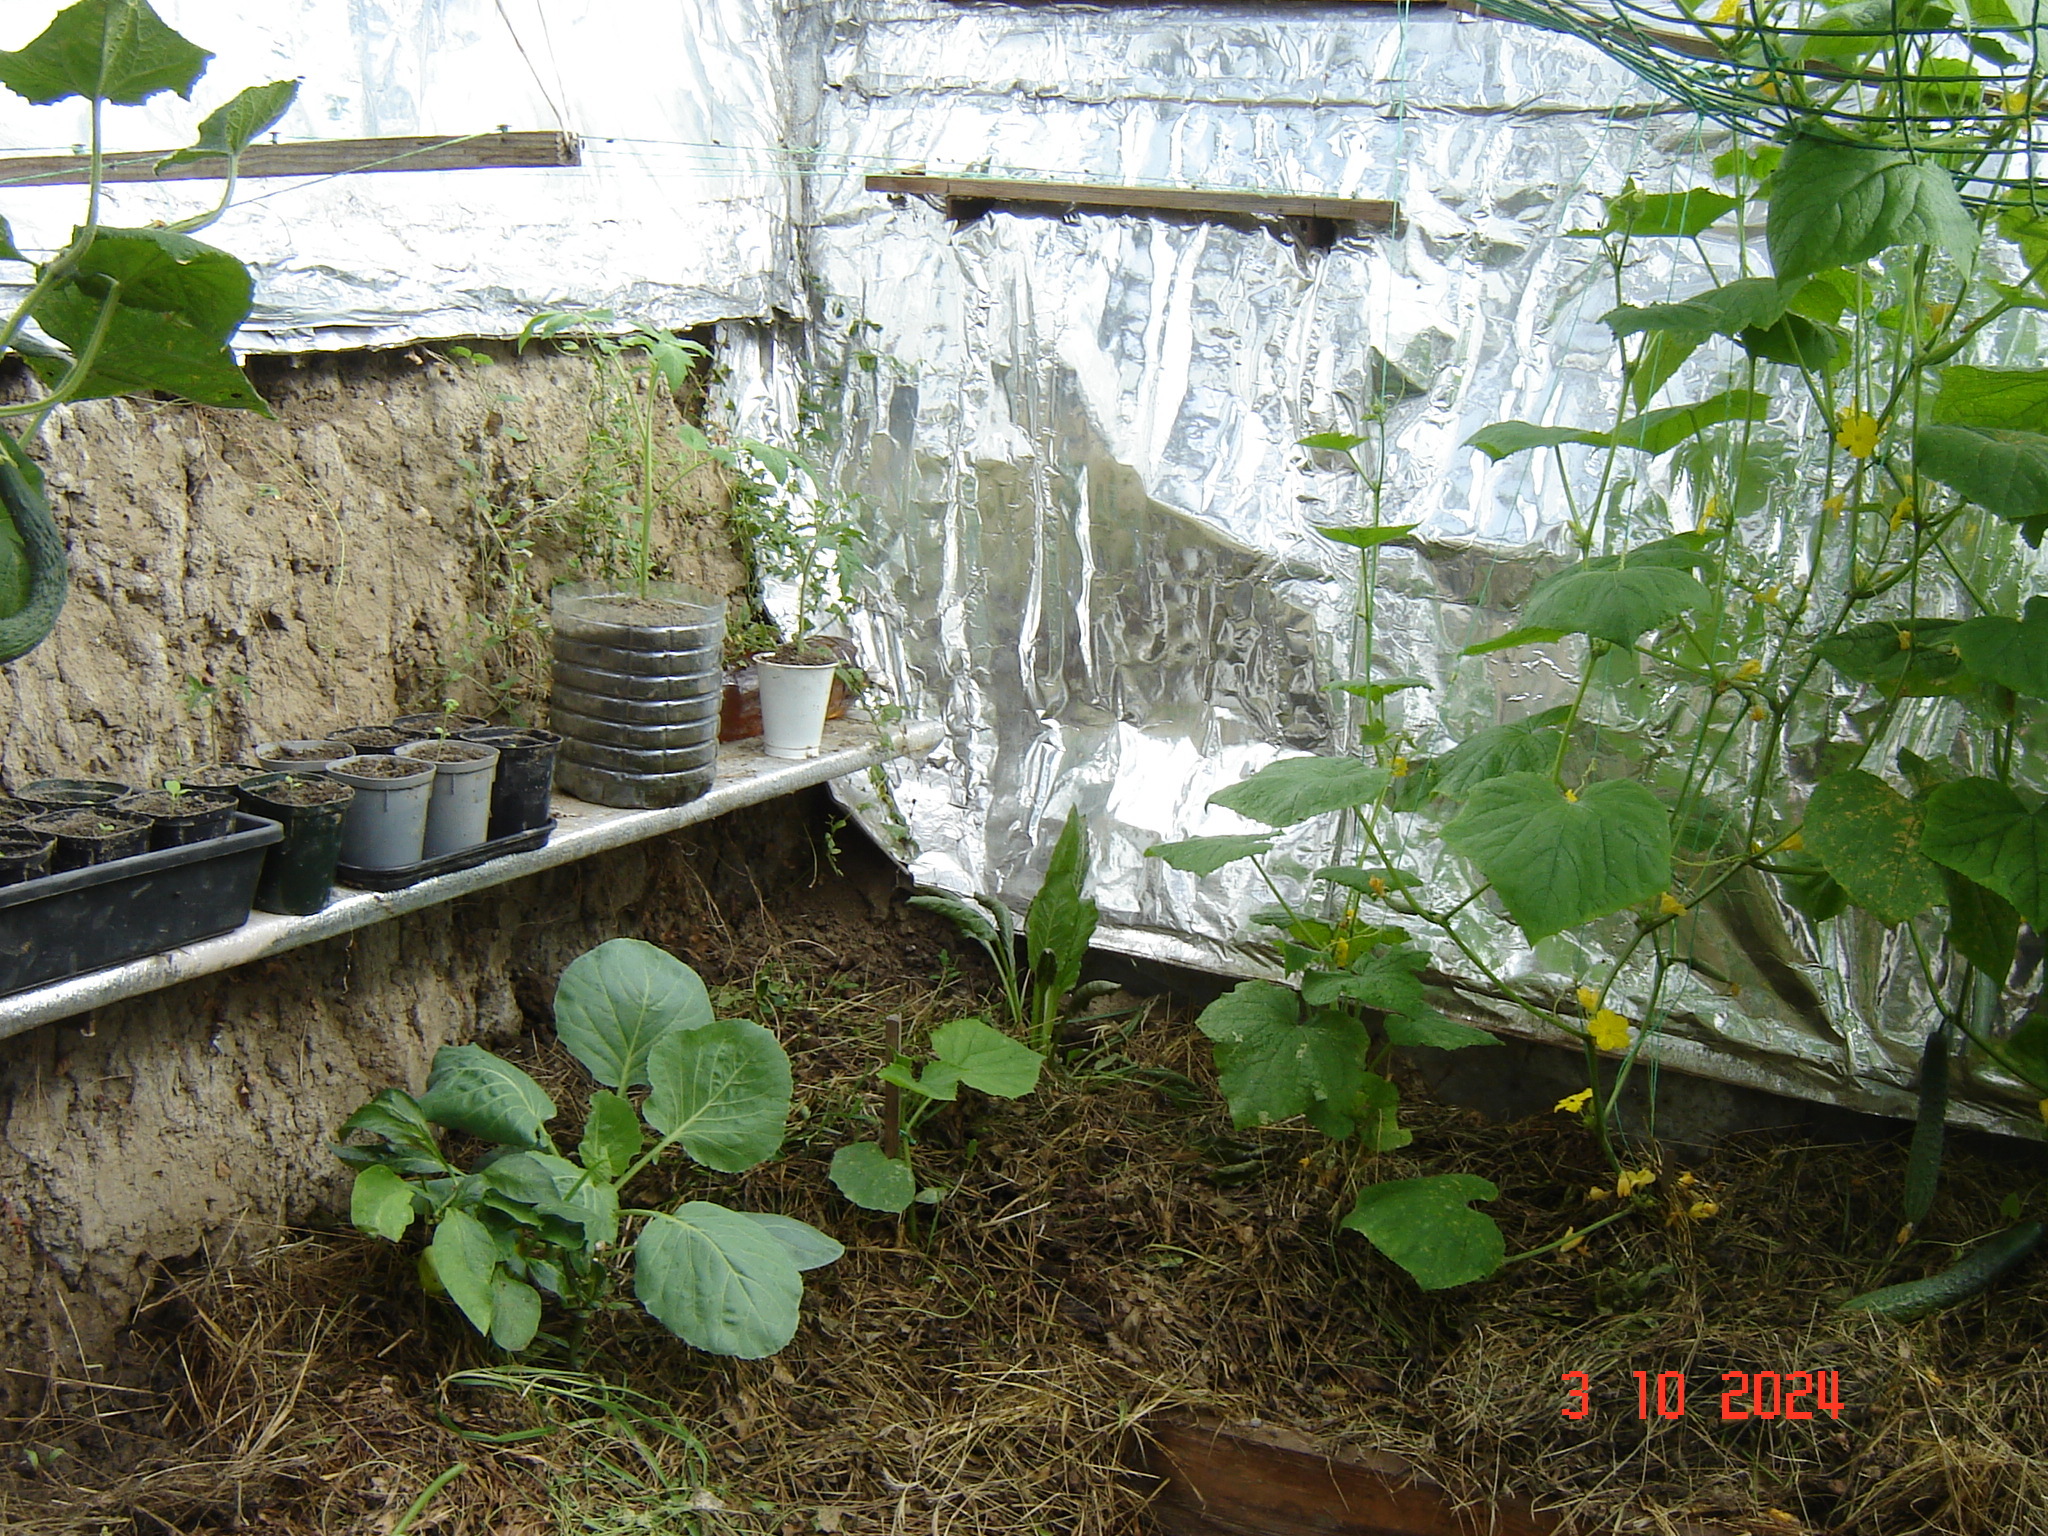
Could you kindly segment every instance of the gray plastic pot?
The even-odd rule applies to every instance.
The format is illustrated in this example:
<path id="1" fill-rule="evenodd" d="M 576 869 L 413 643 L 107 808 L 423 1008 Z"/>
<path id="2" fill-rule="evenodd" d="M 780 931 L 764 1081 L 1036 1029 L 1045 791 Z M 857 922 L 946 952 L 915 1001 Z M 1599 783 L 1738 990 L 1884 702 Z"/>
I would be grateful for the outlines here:
<path id="1" fill-rule="evenodd" d="M 388 754 L 366 754 L 329 764 L 326 773 L 357 791 L 344 816 L 340 863 L 365 869 L 389 869 L 419 863 L 423 856 L 425 828 L 437 768 L 431 763 L 405 764 L 416 771 L 396 776 L 373 765 L 406 761 Z"/>
<path id="2" fill-rule="evenodd" d="M 431 764 L 435 771 L 423 839 L 423 857 L 430 859 L 472 847 L 487 840 L 493 787 L 498 761 L 497 748 L 478 741 L 428 740 L 397 747 L 395 758 Z"/>

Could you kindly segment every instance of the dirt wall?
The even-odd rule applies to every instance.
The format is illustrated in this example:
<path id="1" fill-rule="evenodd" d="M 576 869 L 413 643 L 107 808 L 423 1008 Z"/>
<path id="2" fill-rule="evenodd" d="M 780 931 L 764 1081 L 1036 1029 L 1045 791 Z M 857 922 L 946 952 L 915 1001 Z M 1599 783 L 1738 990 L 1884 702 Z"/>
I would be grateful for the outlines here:
<path id="1" fill-rule="evenodd" d="M 53 425 L 45 454 L 54 510 L 72 545 L 73 592 L 51 641 L 0 673 L 0 769 L 10 784 L 61 772 L 144 780 L 180 762 L 234 759 L 255 743 L 430 707 L 449 690 L 476 708 L 491 680 L 512 700 L 544 695 L 529 595 L 575 563 L 577 528 L 554 512 L 590 423 L 589 371 L 579 357 L 499 355 L 488 367 L 425 348 L 385 354 L 260 361 L 251 371 L 277 419 L 146 401 L 79 406 Z M 0 1325 L 0 1402 L 96 1373 L 158 1261 L 191 1254 L 238 1227 L 304 1219 L 341 1187 L 325 1143 L 351 1109 L 383 1085 L 419 1086 L 438 1046 L 520 1028 L 523 1004 L 543 1008 L 558 968 L 586 946 L 623 933 L 688 940 L 677 913 L 704 909 L 706 844 L 668 838 L 0 1043 L 0 1286 L 15 1301 Z M 729 594 L 744 578 L 712 502 L 675 506 L 659 530 L 663 564 L 676 575 Z M 751 861 L 710 854 L 713 869 Z M 803 838 L 786 815 L 776 836 Z"/>
<path id="2" fill-rule="evenodd" d="M 509 352 L 482 366 L 426 347 L 393 352 L 253 360 L 249 371 L 277 417 L 127 399 L 79 405 L 53 422 L 42 449 L 53 509 L 71 544 L 72 594 L 49 642 L 0 673 L 0 772 L 11 783 L 62 771 L 141 778 L 182 762 L 228 758 L 256 743 L 433 707 L 450 691 L 474 709 L 491 681 L 527 702 L 544 695 L 545 658 L 526 611 L 554 574 L 571 574 L 585 529 L 567 502 L 590 425 L 591 367 L 582 357 Z M 679 577 L 727 594 L 745 578 L 709 493 L 673 507 L 656 534 L 664 566 Z"/>

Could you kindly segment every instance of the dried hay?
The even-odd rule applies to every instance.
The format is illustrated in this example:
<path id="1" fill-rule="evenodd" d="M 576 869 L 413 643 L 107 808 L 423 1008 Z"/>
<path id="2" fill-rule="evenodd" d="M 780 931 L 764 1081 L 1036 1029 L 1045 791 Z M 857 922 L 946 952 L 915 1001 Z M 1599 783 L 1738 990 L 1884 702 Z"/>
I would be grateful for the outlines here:
<path id="1" fill-rule="evenodd" d="M 625 1308 L 595 1322 L 590 1375 L 507 1369 L 451 1312 L 420 1297 L 408 1254 L 345 1234 L 311 1233 L 173 1277 L 137 1320 L 127 1372 L 107 1386 L 52 1384 L 42 1413 L 13 1427 L 0 1518 L 8 1536 L 165 1536 L 229 1530 L 387 1536 L 427 1482 L 458 1460 L 468 1466 L 411 1528 L 435 1536 L 600 1536 L 679 1531 L 872 1536 L 1104 1536 L 1136 1528 L 1144 1489 L 1121 1471 L 1132 1432 L 1168 1412 L 1284 1422 L 1334 1445 L 1406 1456 L 1465 1500 L 1518 1491 L 1587 1532 L 1721 1530 L 1866 1536 L 2048 1532 L 2048 1361 L 2041 1330 L 2048 1264 L 2038 1263 L 1950 1315 L 1908 1325 L 1836 1315 L 1832 1300 L 1940 1265 L 1947 1250 L 2001 1224 L 1999 1200 L 2014 1191 L 2038 1203 L 2039 1165 L 1978 1144 L 1953 1153 L 1928 1241 L 1891 1265 L 1902 1145 L 1804 1146 L 1755 1137 L 1691 1159 L 1668 1153 L 1657 1188 L 1673 1218 L 1635 1217 L 1476 1288 L 1425 1296 L 1335 1223 L 1359 1179 L 1458 1169 L 1495 1179 L 1511 1250 L 1543 1243 L 1608 1208 L 1585 1197 L 1604 1177 L 1584 1132 L 1563 1116 L 1505 1126 L 1441 1106 L 1414 1109 L 1415 1145 L 1375 1162 L 1295 1128 L 1235 1132 L 1215 1099 L 1203 1041 L 1166 1007 L 1106 1027 L 1094 1048 L 1029 1102 L 949 1110 L 920 1160 L 925 1178 L 954 1186 L 940 1210 L 901 1222 L 853 1211 L 824 1180 L 829 1152 L 863 1127 L 883 1014 L 904 1014 L 910 1030 L 963 1012 L 966 994 L 846 959 L 844 936 L 825 962 L 788 947 L 727 1000 L 778 1026 L 794 1058 L 800 1098 L 787 1157 L 738 1181 L 678 1168 L 649 1200 L 695 1193 L 814 1220 L 849 1244 L 841 1264 L 812 1274 L 804 1329 L 780 1358 L 746 1363 L 696 1355 Z M 1719 1371 L 1839 1370 L 1841 1421 L 1721 1423 Z M 1694 1396 L 1684 1420 L 1640 1422 L 1631 1372 L 1687 1371 Z M 581 1074 L 551 1042 L 535 1042 L 525 1063 L 555 1091 Z M 1590 1375 L 1596 1411 L 1581 1423 L 1562 1418 L 1561 1371 Z M 1675 1215 L 1701 1197 L 1721 1208 L 1704 1221 Z"/>

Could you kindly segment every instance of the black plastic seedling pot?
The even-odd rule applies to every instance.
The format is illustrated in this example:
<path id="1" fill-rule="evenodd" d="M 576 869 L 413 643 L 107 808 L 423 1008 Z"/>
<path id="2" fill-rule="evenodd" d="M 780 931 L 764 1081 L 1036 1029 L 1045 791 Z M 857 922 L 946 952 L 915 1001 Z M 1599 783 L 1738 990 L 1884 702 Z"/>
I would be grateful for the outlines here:
<path id="1" fill-rule="evenodd" d="M 276 823 L 243 814 L 230 834 L 197 844 L 151 852 L 47 876 L 0 889 L 0 996 L 107 967 L 232 931 L 246 920 L 265 850 L 283 835 Z"/>
<path id="2" fill-rule="evenodd" d="M 54 871 L 61 872 L 115 862 L 148 851 L 152 823 L 145 818 L 118 812 L 110 804 L 51 811 L 15 824 L 19 829 L 55 837 Z"/>
<path id="3" fill-rule="evenodd" d="M 15 792 L 14 798 L 43 812 L 108 804 L 133 791 L 133 787 L 121 782 L 77 779 L 46 779 L 33 782 Z"/>
<path id="4" fill-rule="evenodd" d="M 247 779 L 235 789 L 244 810 L 278 822 L 282 837 L 266 856 L 254 894 L 254 906 L 260 910 L 288 915 L 309 915 L 323 910 L 330 896 L 341 849 L 344 816 L 355 794 L 349 786 L 316 774 L 268 773 Z M 289 799 L 314 795 L 324 797 L 312 803 L 289 803 Z"/>
<path id="5" fill-rule="evenodd" d="M 113 810 L 150 821 L 149 848 L 154 849 L 184 846 L 221 836 L 231 830 L 237 806 L 232 790 L 217 788 L 187 788 L 176 797 L 162 790 L 127 795 L 112 803 Z"/>
<path id="6" fill-rule="evenodd" d="M 0 827 L 0 888 L 48 875 L 55 846 L 54 838 L 43 834 L 24 832 L 12 827 Z"/>
<path id="7" fill-rule="evenodd" d="M 543 826 L 549 820 L 555 761 L 562 737 L 544 729 L 486 728 L 463 731 L 459 739 L 485 743 L 497 749 L 499 757 L 490 810 L 488 838 L 494 841 Z"/>

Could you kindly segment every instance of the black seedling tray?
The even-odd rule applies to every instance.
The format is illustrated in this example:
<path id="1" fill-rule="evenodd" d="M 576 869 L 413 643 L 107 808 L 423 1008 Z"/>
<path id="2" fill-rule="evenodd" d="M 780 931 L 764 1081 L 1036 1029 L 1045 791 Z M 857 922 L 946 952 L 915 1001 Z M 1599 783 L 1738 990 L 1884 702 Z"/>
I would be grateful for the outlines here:
<path id="1" fill-rule="evenodd" d="M 154 851 L 0 887 L 0 996 L 111 966 L 229 932 L 246 922 L 266 848 L 283 838 L 277 822 L 238 813 L 231 833 L 197 843 Z"/>
<path id="2" fill-rule="evenodd" d="M 505 855 L 539 849 L 547 844 L 557 823 L 551 817 L 544 825 L 414 864 L 381 869 L 367 869 L 343 863 L 338 866 L 335 879 L 339 883 L 356 889 L 381 893 L 402 889 L 431 878 L 471 868 Z"/>

